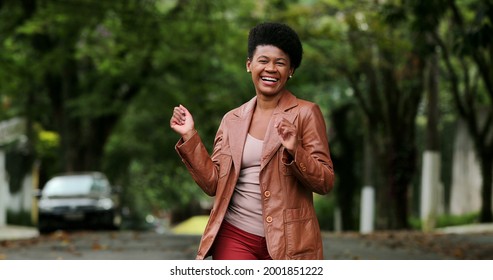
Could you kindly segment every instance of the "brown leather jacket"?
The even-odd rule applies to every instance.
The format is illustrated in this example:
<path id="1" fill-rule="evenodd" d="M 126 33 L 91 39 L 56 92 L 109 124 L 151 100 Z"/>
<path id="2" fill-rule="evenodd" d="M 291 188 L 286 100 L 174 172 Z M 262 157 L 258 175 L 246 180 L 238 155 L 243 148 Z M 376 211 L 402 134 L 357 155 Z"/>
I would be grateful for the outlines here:
<path id="1" fill-rule="evenodd" d="M 261 160 L 260 185 L 263 198 L 262 202 L 265 234 L 268 250 L 272 259 L 323 259 L 323 249 L 319 225 L 313 205 L 313 193 L 326 194 L 332 189 L 334 181 L 333 165 L 330 157 L 325 123 L 321 111 L 316 104 L 298 99 L 290 93 L 285 93 L 281 98 L 272 118 L 284 117 L 296 125 L 300 142 L 293 158 L 284 150 L 272 121 L 265 136 Z M 198 185 L 210 196 L 215 196 L 214 204 L 198 250 L 197 259 L 203 259 L 207 257 L 225 215 L 239 175 L 243 148 L 256 102 L 256 96 L 248 102 L 226 114 L 221 123 L 215 138 L 213 153 L 210 157 L 197 132 L 186 142 L 180 139 L 175 148 Z"/>

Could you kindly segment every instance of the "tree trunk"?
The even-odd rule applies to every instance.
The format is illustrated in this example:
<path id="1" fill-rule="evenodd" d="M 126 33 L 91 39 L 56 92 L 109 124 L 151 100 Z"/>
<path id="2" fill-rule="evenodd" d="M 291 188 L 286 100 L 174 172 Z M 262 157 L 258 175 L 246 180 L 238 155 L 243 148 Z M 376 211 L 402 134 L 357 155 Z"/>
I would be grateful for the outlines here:
<path id="1" fill-rule="evenodd" d="M 387 179 L 389 199 L 391 206 L 388 211 L 392 211 L 389 216 L 388 227 L 392 229 L 408 229 L 409 227 L 408 215 L 409 187 L 411 185 L 412 179 L 415 173 L 416 165 L 416 152 L 412 142 L 407 144 L 403 142 L 404 143 L 399 143 L 390 151 L 386 161 Z M 415 142 L 409 139 L 408 141 Z"/>
<path id="2" fill-rule="evenodd" d="M 440 148 L 438 128 L 439 120 L 439 111 L 438 106 L 439 92 L 438 88 L 439 82 L 439 61 L 437 52 L 433 52 L 428 60 L 429 61 L 427 111 L 427 122 L 425 150 L 423 153 L 423 160 L 421 176 L 420 197 L 420 217 L 423 231 L 428 232 L 435 229 L 437 212 L 438 207 L 437 202 L 441 201 L 438 197 L 440 185 Z"/>
<path id="3" fill-rule="evenodd" d="M 463 64 L 462 70 L 465 73 L 464 78 L 465 89 L 460 90 L 458 76 L 455 71 L 451 62 L 449 51 L 445 42 L 435 33 L 435 39 L 441 48 L 446 67 L 450 75 L 455 102 L 461 116 L 465 120 L 468 125 L 469 132 L 475 143 L 475 149 L 480 160 L 481 170 L 483 179 L 482 188 L 482 205 L 480 215 L 480 221 L 485 223 L 493 221 L 492 212 L 492 173 L 493 157 L 492 144 L 490 136 L 492 132 L 492 122 L 493 114 L 491 105 L 487 107 L 487 115 L 484 127 L 481 128 L 477 116 L 477 104 L 481 103 L 477 93 L 477 84 L 473 87 L 467 86 L 469 81 L 468 71 L 465 70 L 465 55 L 460 52 L 459 57 Z M 493 7 L 488 1 L 483 1 L 476 12 L 479 17 L 475 20 L 473 25 L 465 22 L 463 14 L 455 0 L 450 0 L 446 3 L 452 14 L 452 21 L 458 28 L 459 34 L 459 38 L 465 42 L 474 37 L 479 38 L 488 38 L 491 32 L 486 19 L 493 19 L 492 11 Z M 490 102 L 493 102 L 493 81 L 491 73 L 492 66 L 491 59 L 487 59 L 493 52 L 493 46 L 490 40 L 485 39 L 482 43 L 481 48 L 476 41 L 470 46 L 472 51 L 470 55 L 478 69 Z M 465 98 L 461 99 L 461 93 Z"/>
<path id="4" fill-rule="evenodd" d="M 439 152 L 440 148 L 438 128 L 439 120 L 439 111 L 438 107 L 439 99 L 439 91 L 438 87 L 439 83 L 439 62 L 438 53 L 433 53 L 430 59 L 428 81 L 428 98 L 427 117 L 426 150 L 435 151 Z"/>
<path id="5" fill-rule="evenodd" d="M 480 222 L 484 223 L 488 223 L 493 222 L 492 209 L 492 185 L 493 157 L 488 154 L 482 154 L 481 157 L 481 171 L 483 179 L 482 184 L 482 205 L 480 213 Z"/>
<path id="6" fill-rule="evenodd" d="M 337 109 L 332 112 L 332 121 L 336 136 L 332 144 L 339 146 L 338 153 L 334 153 L 333 156 L 334 166 L 337 166 L 338 174 L 338 183 L 340 187 L 336 189 L 336 195 L 337 203 L 341 210 L 342 230 L 354 230 L 355 226 L 354 219 L 354 195 L 359 183 L 358 177 L 355 173 L 355 167 L 354 163 L 357 157 L 357 151 L 353 148 L 359 144 L 357 142 L 360 137 L 354 134 L 349 123 L 355 120 L 349 119 L 354 108 L 350 104 Z"/>

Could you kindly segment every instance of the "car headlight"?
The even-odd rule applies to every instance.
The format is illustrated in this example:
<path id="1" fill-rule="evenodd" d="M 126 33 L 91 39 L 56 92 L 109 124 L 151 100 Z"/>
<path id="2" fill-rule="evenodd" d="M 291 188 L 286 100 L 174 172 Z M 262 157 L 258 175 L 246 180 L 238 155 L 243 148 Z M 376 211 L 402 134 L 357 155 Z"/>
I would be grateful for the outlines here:
<path id="1" fill-rule="evenodd" d="M 97 203 L 96 207 L 100 209 L 107 210 L 111 209 L 113 207 L 113 203 L 111 199 L 107 198 L 102 198 L 104 199 L 99 199 Z"/>

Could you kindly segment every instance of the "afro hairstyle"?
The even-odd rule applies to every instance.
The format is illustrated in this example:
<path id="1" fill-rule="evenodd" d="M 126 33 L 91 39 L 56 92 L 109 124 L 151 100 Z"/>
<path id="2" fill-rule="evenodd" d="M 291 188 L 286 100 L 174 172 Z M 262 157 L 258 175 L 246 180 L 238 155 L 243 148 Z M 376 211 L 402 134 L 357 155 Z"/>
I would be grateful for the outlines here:
<path id="1" fill-rule="evenodd" d="M 262 45 L 272 45 L 282 50 L 290 57 L 291 64 L 295 69 L 299 67 L 301 63 L 303 50 L 301 42 L 296 32 L 291 28 L 285 24 L 279 23 L 268 22 L 259 24 L 250 30 L 248 38 L 248 58 L 252 59 L 257 46 Z"/>

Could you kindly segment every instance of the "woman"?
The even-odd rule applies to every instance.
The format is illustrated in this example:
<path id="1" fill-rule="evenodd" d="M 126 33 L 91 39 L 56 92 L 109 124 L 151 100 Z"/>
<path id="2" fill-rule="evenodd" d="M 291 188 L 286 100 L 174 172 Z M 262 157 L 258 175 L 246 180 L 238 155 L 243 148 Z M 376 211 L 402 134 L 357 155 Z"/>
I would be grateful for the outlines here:
<path id="1" fill-rule="evenodd" d="M 216 134 L 212 156 L 207 151 L 195 129 L 193 117 L 183 105 L 175 107 L 170 122 L 171 128 L 181 136 L 175 147 L 196 183 L 210 196 L 215 196 L 213 208 L 199 247 L 197 259 L 203 259 L 211 255 L 213 259 L 323 259 L 323 250 L 319 226 L 313 204 L 313 193 L 326 194 L 333 188 L 334 174 L 327 140 L 325 123 L 321 111 L 316 104 L 296 98 L 285 86 L 301 63 L 302 46 L 297 34 L 289 26 L 278 23 L 263 23 L 251 29 L 248 38 L 248 56 L 245 69 L 251 74 L 256 94 L 251 100 L 225 115 Z"/>

